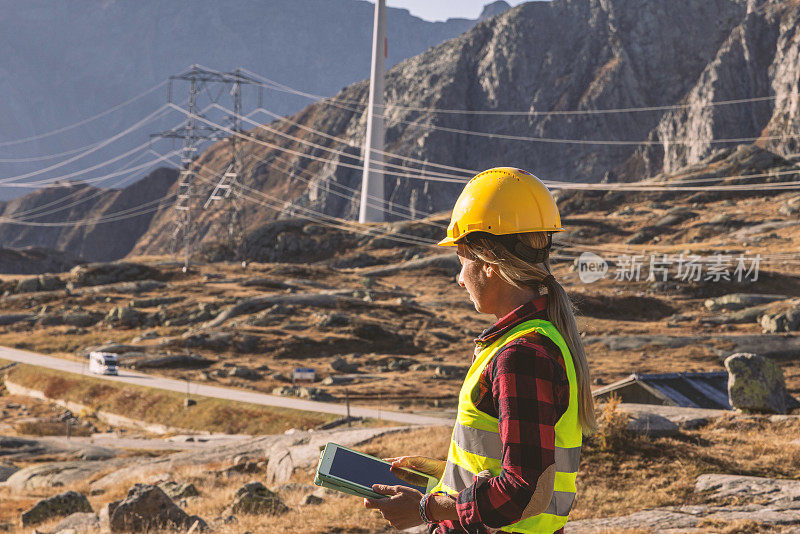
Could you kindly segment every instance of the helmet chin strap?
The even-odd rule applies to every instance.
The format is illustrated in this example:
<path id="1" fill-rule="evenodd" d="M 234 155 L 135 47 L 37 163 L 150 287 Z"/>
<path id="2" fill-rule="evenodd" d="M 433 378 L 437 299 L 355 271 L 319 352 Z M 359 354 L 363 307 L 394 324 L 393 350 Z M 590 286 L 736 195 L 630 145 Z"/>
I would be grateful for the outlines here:
<path id="1" fill-rule="evenodd" d="M 496 236 L 503 245 L 520 258 L 531 263 L 541 263 L 547 260 L 549 256 L 549 251 L 552 246 L 552 232 L 547 232 L 548 244 L 543 248 L 534 248 L 529 246 L 510 235 L 506 235 Z"/>

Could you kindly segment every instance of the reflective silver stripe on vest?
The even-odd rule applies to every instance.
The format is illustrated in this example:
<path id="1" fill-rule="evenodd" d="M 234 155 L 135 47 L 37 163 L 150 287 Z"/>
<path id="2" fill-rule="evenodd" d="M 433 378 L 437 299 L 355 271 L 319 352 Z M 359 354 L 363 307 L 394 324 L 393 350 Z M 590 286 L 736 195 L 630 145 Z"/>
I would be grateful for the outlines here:
<path id="1" fill-rule="evenodd" d="M 555 447 L 555 467 L 557 472 L 571 473 L 575 473 L 578 471 L 581 451 L 581 447 L 567 448 Z"/>
<path id="2" fill-rule="evenodd" d="M 550 502 L 544 513 L 559 516 L 568 516 L 576 496 L 576 494 L 571 492 L 554 491 Z"/>
<path id="3" fill-rule="evenodd" d="M 453 440 L 463 451 L 487 458 L 502 459 L 502 442 L 498 433 L 469 427 L 456 422 L 453 434 Z M 578 471 L 581 451 L 581 447 L 567 448 L 555 447 L 555 467 L 558 472 L 574 473 Z"/>
<path id="4" fill-rule="evenodd" d="M 453 441 L 463 450 L 467 452 L 488 458 L 498 459 L 502 459 L 502 443 L 498 433 L 479 429 L 466 426 L 456 422 L 453 434 Z"/>
<path id="5" fill-rule="evenodd" d="M 457 464 L 447 461 L 443 475 L 443 483 L 454 490 L 459 492 L 473 484 L 474 478 L 473 474 L 467 469 Z"/>

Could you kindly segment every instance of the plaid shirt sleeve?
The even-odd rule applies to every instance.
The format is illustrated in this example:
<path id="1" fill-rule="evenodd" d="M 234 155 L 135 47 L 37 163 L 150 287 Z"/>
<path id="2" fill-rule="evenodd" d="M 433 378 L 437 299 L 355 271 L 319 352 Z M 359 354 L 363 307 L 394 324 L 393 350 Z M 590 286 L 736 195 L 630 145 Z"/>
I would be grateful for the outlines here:
<path id="1" fill-rule="evenodd" d="M 556 353 L 526 336 L 511 343 L 496 356 L 481 378 L 487 394 L 477 407 L 483 411 L 497 413 L 502 449 L 501 471 L 500 475 L 470 486 L 459 493 L 457 499 L 457 510 L 461 527 L 468 532 L 484 532 L 486 527 L 497 528 L 520 520 L 523 511 L 533 496 L 539 476 L 554 462 L 555 436 L 554 426 L 566 410 L 569 402 L 569 384 L 560 351 Z"/>

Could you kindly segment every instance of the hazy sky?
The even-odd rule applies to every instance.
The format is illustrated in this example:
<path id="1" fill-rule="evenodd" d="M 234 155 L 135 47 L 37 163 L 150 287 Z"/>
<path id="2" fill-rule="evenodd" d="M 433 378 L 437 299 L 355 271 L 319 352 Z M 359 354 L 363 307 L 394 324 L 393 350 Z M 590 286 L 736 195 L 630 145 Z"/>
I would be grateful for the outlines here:
<path id="1" fill-rule="evenodd" d="M 406 8 L 414 15 L 427 20 L 445 20 L 452 17 L 477 18 L 481 12 L 484 5 L 489 3 L 493 0 L 387 0 L 387 6 L 391 7 Z M 522 3 L 526 0 L 506 0 L 510 5 L 515 6 Z"/>

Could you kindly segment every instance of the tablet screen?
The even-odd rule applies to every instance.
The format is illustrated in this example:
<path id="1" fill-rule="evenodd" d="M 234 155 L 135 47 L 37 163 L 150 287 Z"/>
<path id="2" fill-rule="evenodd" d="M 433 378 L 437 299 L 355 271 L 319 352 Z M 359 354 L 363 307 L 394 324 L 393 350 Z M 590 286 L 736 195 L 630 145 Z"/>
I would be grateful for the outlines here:
<path id="1" fill-rule="evenodd" d="M 394 485 L 400 485 L 416 489 L 422 493 L 426 493 L 426 480 L 413 473 L 408 474 L 412 477 L 418 477 L 420 485 L 410 483 L 399 478 L 389 470 L 389 464 L 363 456 L 341 448 L 337 448 L 329 470 L 330 475 L 371 488 L 373 484 Z"/>

